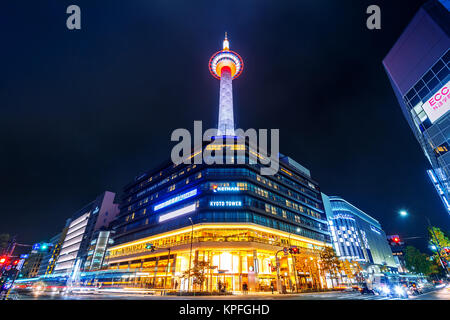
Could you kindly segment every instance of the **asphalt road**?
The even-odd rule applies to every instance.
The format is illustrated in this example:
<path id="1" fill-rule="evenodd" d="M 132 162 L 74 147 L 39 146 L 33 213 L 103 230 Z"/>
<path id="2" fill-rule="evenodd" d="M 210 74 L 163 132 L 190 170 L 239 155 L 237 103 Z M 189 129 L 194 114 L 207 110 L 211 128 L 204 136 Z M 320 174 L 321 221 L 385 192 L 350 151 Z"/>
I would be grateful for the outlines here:
<path id="1" fill-rule="evenodd" d="M 217 300 L 450 300 L 450 288 L 442 288 L 417 296 L 412 296 L 407 299 L 393 298 L 389 298 L 384 296 L 374 295 L 364 295 L 354 292 L 334 292 L 312 293 L 293 294 L 283 295 L 276 294 L 252 295 L 212 296 L 181 296 L 165 296 L 155 295 L 133 294 L 80 294 L 64 295 L 45 293 L 37 295 L 33 294 L 22 294 L 12 293 L 11 298 L 19 300 L 148 300 L 201 300 L 203 299 L 208 300 L 212 299 Z"/>

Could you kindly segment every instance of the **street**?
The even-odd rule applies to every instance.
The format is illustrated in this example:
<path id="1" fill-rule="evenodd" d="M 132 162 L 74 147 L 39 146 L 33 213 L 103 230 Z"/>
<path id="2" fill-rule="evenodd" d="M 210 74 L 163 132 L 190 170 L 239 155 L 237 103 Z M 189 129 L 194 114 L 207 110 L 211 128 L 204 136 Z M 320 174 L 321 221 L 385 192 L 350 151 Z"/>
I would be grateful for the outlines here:
<path id="1" fill-rule="evenodd" d="M 150 295 L 126 293 L 118 294 L 109 294 L 105 293 L 97 294 L 82 294 L 62 295 L 51 293 L 43 293 L 38 295 L 34 294 L 20 294 L 12 292 L 9 298 L 19 300 L 204 300 L 294 300 L 450 300 L 450 288 L 441 288 L 416 296 L 411 296 L 407 299 L 395 298 L 389 298 L 385 296 L 375 295 L 362 295 L 356 292 L 331 292 L 309 293 L 292 294 L 282 295 L 278 294 L 238 295 L 216 296 L 172 296 Z"/>

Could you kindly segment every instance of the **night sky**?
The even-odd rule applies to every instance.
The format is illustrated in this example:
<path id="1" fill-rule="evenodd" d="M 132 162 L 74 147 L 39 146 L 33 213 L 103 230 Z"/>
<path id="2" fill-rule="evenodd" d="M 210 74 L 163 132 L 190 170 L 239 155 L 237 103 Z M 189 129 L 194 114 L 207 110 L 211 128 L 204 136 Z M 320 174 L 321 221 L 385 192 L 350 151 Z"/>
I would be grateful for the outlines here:
<path id="1" fill-rule="evenodd" d="M 170 157 L 172 131 L 177 128 L 193 129 L 193 120 L 203 120 L 204 128 L 217 126 L 219 82 L 209 74 L 207 63 L 212 54 L 221 49 L 224 32 L 228 32 L 231 49 L 242 55 L 245 66 L 243 74 L 233 83 L 236 126 L 240 128 L 280 128 L 280 151 L 307 167 L 326 195 L 339 195 L 380 221 L 387 234 L 396 233 L 403 237 L 426 236 L 425 221 L 420 215 L 428 215 L 432 222 L 449 230 L 448 215 L 426 174 L 429 164 L 402 114 L 381 62 L 423 1 L 400 0 L 392 1 L 197 1 L 151 0 L 65 1 L 59 0 L 25 1 L 15 0 L 2 3 L 1 7 L 0 150 L 1 183 L 0 188 L 0 231 L 18 235 L 19 242 L 31 243 L 48 239 L 60 231 L 66 219 L 105 190 L 118 192 L 137 175 L 158 165 Z M 66 28 L 66 7 L 72 4 L 81 6 L 82 30 L 72 32 Z M 366 9 L 371 3 L 381 6 L 382 29 L 371 31 L 366 28 Z M 407 242 L 423 249 L 427 247 L 424 238 Z M 408 210 L 412 217 L 402 220 L 397 216 L 400 209 Z"/>

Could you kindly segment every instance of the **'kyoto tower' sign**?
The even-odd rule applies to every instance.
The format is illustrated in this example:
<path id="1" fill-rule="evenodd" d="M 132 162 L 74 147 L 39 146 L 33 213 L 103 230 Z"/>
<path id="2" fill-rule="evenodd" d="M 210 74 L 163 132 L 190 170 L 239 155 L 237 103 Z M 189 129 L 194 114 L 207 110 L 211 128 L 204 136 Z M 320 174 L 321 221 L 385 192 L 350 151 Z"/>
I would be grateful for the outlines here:
<path id="1" fill-rule="evenodd" d="M 234 136 L 234 126 L 233 105 L 232 84 L 232 80 L 237 78 L 242 73 L 243 67 L 243 60 L 238 54 L 230 50 L 229 49 L 229 44 L 226 33 L 223 43 L 223 50 L 216 52 L 211 58 L 209 62 L 209 69 L 211 73 L 215 78 L 220 79 L 219 115 L 217 136 Z"/>

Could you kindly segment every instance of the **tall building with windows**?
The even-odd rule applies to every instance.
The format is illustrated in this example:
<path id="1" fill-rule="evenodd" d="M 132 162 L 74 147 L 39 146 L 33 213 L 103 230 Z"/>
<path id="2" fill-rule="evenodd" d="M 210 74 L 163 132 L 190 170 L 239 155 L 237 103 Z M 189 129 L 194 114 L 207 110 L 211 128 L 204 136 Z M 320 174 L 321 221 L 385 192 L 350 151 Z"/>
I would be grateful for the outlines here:
<path id="1" fill-rule="evenodd" d="M 449 1 L 441 1 L 433 0 L 426 3 L 417 13 L 384 59 L 383 64 L 402 110 L 403 114 L 430 164 L 427 174 L 435 187 L 446 209 L 450 213 L 450 146 L 450 90 L 450 22 Z"/>
<path id="2" fill-rule="evenodd" d="M 68 227 L 67 232 L 61 247 L 54 269 L 54 274 L 71 274 L 75 267 L 79 270 L 83 270 L 94 233 L 98 230 L 109 226 L 110 222 L 117 216 L 119 212 L 117 203 L 115 203 L 115 193 L 106 191 L 74 214 Z"/>
<path id="3" fill-rule="evenodd" d="M 336 252 L 339 258 L 353 261 L 357 261 L 363 266 L 365 270 L 379 272 L 382 266 L 385 266 L 396 272 L 397 266 L 386 238 L 386 235 L 378 221 L 366 213 L 340 197 L 322 194 L 323 201 L 328 219 L 333 243 Z"/>
<path id="4" fill-rule="evenodd" d="M 51 238 L 48 244 L 52 249 L 44 254 L 42 262 L 39 269 L 38 275 L 40 276 L 49 275 L 53 273 L 62 245 L 68 230 L 68 226 L 70 225 L 70 219 L 67 219 L 65 227 L 62 232 L 58 234 Z"/>
<path id="5" fill-rule="evenodd" d="M 54 256 L 54 250 L 59 248 L 61 244 L 59 241 L 61 237 L 61 234 L 57 234 L 57 235 L 53 237 L 47 242 L 51 249 L 43 254 L 42 262 L 41 263 L 39 267 L 38 276 L 42 276 L 46 274 L 47 271 L 52 264 L 51 264 L 53 261 L 52 257 Z"/>
<path id="6" fill-rule="evenodd" d="M 114 245 L 108 249 L 108 269 L 132 273 L 132 278 L 120 277 L 123 284 L 149 288 L 160 288 L 188 290 L 200 289 L 186 273 L 198 260 L 208 264 L 205 281 L 201 285 L 204 290 L 213 291 L 222 288 L 233 291 L 240 291 L 245 283 L 250 291 L 270 290 L 271 283 L 277 288 L 276 253 L 280 259 L 280 282 L 289 289 L 294 286 L 322 288 L 326 280 L 307 274 L 297 274 L 294 268 L 294 257 L 282 254 L 282 248 L 290 246 L 300 247 L 300 254 L 295 258 L 317 264 L 318 253 L 323 247 L 331 245 L 319 186 L 307 169 L 285 156 L 279 157 L 279 171 L 273 175 L 260 174 L 261 164 L 248 161 L 251 155 L 257 154 L 242 137 L 235 136 L 232 105 L 232 82 L 242 71 L 242 59 L 229 49 L 228 39 L 225 39 L 223 49 L 212 56 L 209 65 L 211 73 L 221 80 L 220 87 L 218 134 L 213 141 L 225 136 L 232 138 L 223 143 L 205 143 L 199 150 L 193 149 L 187 159 L 200 155 L 223 153 L 224 164 L 186 163 L 175 164 L 171 161 L 138 176 L 124 188 L 120 203 L 120 215 L 114 223 Z"/>

